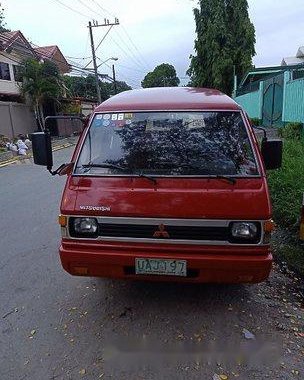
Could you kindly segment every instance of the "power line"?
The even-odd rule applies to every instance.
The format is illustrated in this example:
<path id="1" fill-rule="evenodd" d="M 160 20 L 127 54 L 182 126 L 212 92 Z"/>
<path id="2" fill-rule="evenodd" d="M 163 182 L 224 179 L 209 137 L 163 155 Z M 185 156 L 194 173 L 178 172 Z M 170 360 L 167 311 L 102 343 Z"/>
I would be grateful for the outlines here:
<path id="1" fill-rule="evenodd" d="M 138 80 L 134 78 L 129 78 L 131 77 L 126 78 L 123 74 L 122 76 L 120 72 L 119 75 L 119 76 L 123 78 L 124 78 L 126 83 L 128 82 L 131 83 L 131 82 L 136 83 L 136 86 L 138 86 Z M 105 64 L 107 67 L 111 69 L 110 65 L 106 64 Z"/>
<path id="2" fill-rule="evenodd" d="M 105 8 L 100 5 L 97 1 L 93 0 L 91 0 L 92 2 L 104 12 L 106 12 L 108 14 L 113 17 L 115 17 L 117 16 L 113 14 Z"/>
<path id="3" fill-rule="evenodd" d="M 95 11 L 86 4 L 81 0 L 77 0 L 78 2 L 89 10 L 94 14 L 96 14 L 96 11 Z"/>
<path id="4" fill-rule="evenodd" d="M 143 69 L 143 67 L 141 63 L 130 55 L 116 40 L 112 37 L 110 37 L 111 41 L 121 49 L 127 57 L 131 59 L 139 68 Z"/>
<path id="5" fill-rule="evenodd" d="M 127 31 L 123 25 L 122 28 L 122 29 L 130 42 L 133 49 L 137 52 L 140 59 L 144 65 L 148 69 L 149 66 L 145 60 L 145 59 L 138 48 L 137 47 Z M 89 6 L 82 1 L 84 0 L 77 0 L 77 1 L 89 10 L 95 15 L 97 14 L 103 17 L 104 16 L 94 10 Z M 91 0 L 94 4 L 98 6 L 102 11 L 107 13 L 112 16 L 116 18 L 116 16 L 114 15 L 105 8 L 100 5 L 97 1 L 93 0 Z M 123 44 L 127 44 L 122 39 L 118 32 L 117 33 Z M 96 49 L 97 50 L 100 45 L 99 44 Z M 101 40 L 100 44 L 103 42 Z"/>
<path id="6" fill-rule="evenodd" d="M 115 64 L 129 70 L 135 71 L 142 74 L 146 74 L 146 71 L 139 70 L 125 65 L 118 63 Z"/>
<path id="7" fill-rule="evenodd" d="M 85 66 L 87 67 L 90 63 L 91 62 L 93 62 L 94 71 L 96 84 L 97 97 L 100 104 L 102 102 L 100 89 L 99 82 L 99 77 L 97 64 L 96 59 L 96 51 L 108 34 L 114 25 L 119 25 L 119 21 L 116 17 L 114 23 L 110 23 L 107 19 L 104 20 L 104 24 L 100 24 L 96 21 L 93 21 L 93 25 L 90 21 L 88 26 L 90 35 L 91 46 L 92 52 L 92 60 Z M 105 35 L 98 45 L 96 49 L 94 45 L 93 30 L 94 27 L 110 27 Z"/>
<path id="8" fill-rule="evenodd" d="M 91 17 L 71 7 L 62 2 L 63 1 L 57 0 L 52 0 L 55 1 L 60 4 L 64 7 L 75 13 L 76 13 L 86 18 L 86 19 L 88 18 L 90 19 Z"/>
<path id="9" fill-rule="evenodd" d="M 128 33 L 126 29 L 122 26 L 124 32 L 127 37 L 127 38 L 131 45 L 129 45 L 133 48 L 131 50 L 129 47 L 130 54 L 127 53 L 125 49 L 123 49 L 116 41 L 116 45 L 130 58 L 138 65 L 138 63 L 141 68 L 143 64 L 145 66 L 146 66 L 147 71 L 149 66 L 137 47 Z M 57 2 L 66 8 L 70 10 L 79 14 L 84 17 L 90 18 L 91 17 L 67 5 L 60 0 L 52 0 Z M 78 2 L 89 10 L 94 14 L 98 14 L 102 16 L 101 14 L 97 12 L 89 6 L 90 5 L 85 4 L 83 0 L 77 0 Z M 103 7 L 95 0 L 91 0 L 98 8 L 102 10 L 102 11 L 114 16 L 115 17 L 110 11 Z M 121 40 L 122 44 L 127 45 L 126 43 L 118 33 L 117 34 L 118 38 Z M 96 51 L 104 40 L 106 36 L 104 36 L 104 37 L 99 43 L 96 49 Z M 137 58 L 132 50 L 133 49 L 137 52 L 138 58 Z M 84 67 L 86 67 L 93 61 L 91 61 Z M 129 57 L 131 53 L 132 57 Z"/>
<path id="10" fill-rule="evenodd" d="M 120 35 L 117 30 L 117 36 L 121 42 L 121 43 L 127 47 L 128 47 L 128 52 L 131 54 L 128 56 L 132 55 L 132 56 L 140 65 L 143 69 L 143 67 L 147 65 L 145 65 L 142 60 L 138 59 L 141 57 L 138 54 L 134 53 L 132 46 L 129 43 L 129 47 L 128 45 L 123 39 L 121 35 Z M 145 70 L 148 70 L 146 66 L 145 68 Z"/>
<path id="11" fill-rule="evenodd" d="M 122 29 L 125 33 L 127 37 L 135 49 L 137 51 L 143 62 L 147 67 L 148 69 L 149 67 L 149 66 L 145 59 L 138 48 L 137 47 L 131 38 L 125 27 L 122 24 Z"/>
<path id="12" fill-rule="evenodd" d="M 96 48 L 95 47 L 95 52 L 96 52 L 109 33 L 113 27 L 115 25 L 111 25 L 107 32 L 106 33 L 98 44 Z M 89 63 L 86 64 L 84 68 L 88 67 L 92 62 L 93 60 L 92 58 L 89 62 Z"/>

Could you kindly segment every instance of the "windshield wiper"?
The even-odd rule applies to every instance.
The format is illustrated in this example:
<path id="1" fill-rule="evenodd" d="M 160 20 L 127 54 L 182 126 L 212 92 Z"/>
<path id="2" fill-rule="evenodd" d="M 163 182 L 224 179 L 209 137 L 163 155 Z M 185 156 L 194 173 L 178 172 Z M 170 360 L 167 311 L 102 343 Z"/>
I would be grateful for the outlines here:
<path id="1" fill-rule="evenodd" d="M 115 169 L 121 171 L 125 171 L 128 169 L 117 165 L 107 163 L 103 163 L 99 164 L 87 163 L 89 164 L 83 164 L 82 167 L 85 168 L 106 168 Z"/>
<path id="2" fill-rule="evenodd" d="M 83 168 L 106 168 L 118 170 L 124 172 L 125 172 L 129 169 L 128 168 L 116 165 L 115 164 L 105 163 L 97 164 L 90 163 L 82 165 Z M 131 174 L 137 176 L 141 178 L 145 178 L 151 181 L 155 184 L 157 184 L 157 183 L 156 179 L 148 175 L 143 174 L 142 172 L 140 173 L 135 173 L 135 172 L 131 170 Z"/>
<path id="3" fill-rule="evenodd" d="M 236 184 L 236 178 L 223 175 L 216 175 L 216 177 L 214 178 L 225 180 L 234 185 Z"/>

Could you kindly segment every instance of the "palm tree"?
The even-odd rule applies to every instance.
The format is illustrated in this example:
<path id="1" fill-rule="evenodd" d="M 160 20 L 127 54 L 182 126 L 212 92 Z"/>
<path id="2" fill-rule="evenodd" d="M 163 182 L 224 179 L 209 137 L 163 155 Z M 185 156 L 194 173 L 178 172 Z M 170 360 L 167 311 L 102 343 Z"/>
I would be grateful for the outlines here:
<path id="1" fill-rule="evenodd" d="M 63 80 L 58 68 L 54 63 L 49 61 L 41 62 L 31 58 L 24 61 L 21 67 L 21 75 L 22 79 L 21 88 L 21 92 L 23 96 L 29 99 L 33 107 L 41 130 L 44 130 L 44 122 L 43 105 L 46 100 L 57 100 L 63 92 Z"/>

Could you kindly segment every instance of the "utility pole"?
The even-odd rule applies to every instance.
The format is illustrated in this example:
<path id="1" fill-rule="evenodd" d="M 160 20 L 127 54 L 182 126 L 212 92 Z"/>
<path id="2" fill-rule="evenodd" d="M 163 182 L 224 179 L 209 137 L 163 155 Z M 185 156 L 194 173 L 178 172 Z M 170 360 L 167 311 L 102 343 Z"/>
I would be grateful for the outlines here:
<path id="1" fill-rule="evenodd" d="M 95 49 L 93 35 L 92 28 L 92 24 L 93 23 L 89 22 L 89 30 L 91 43 L 92 55 L 93 64 L 95 76 L 96 85 L 97 97 L 99 105 L 102 102 L 100 90 L 98 72 L 96 60 Z"/>
<path id="2" fill-rule="evenodd" d="M 93 34 L 92 28 L 95 27 L 110 27 L 110 28 L 107 33 L 97 47 L 98 48 L 112 27 L 116 25 L 119 25 L 119 21 L 116 17 L 115 20 L 112 24 L 108 19 L 104 19 L 104 23 L 99 25 L 98 21 L 93 20 L 93 25 L 90 21 L 88 27 L 89 28 L 91 44 L 92 54 L 92 58 L 95 76 L 96 84 L 96 89 L 98 102 L 100 103 L 102 102 L 99 83 L 99 79 L 98 68 L 96 60 L 96 50 L 95 50 Z M 116 83 L 114 86 L 116 87 Z"/>
<path id="3" fill-rule="evenodd" d="M 114 92 L 115 96 L 117 93 L 117 87 L 116 78 L 115 67 L 113 63 L 112 68 L 113 76 Z"/>

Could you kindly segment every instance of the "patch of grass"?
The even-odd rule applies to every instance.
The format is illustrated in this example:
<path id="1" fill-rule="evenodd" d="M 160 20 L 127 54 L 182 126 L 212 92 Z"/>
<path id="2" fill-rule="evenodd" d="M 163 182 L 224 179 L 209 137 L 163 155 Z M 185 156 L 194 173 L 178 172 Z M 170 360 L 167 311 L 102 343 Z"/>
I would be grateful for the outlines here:
<path id="1" fill-rule="evenodd" d="M 304 190 L 304 142 L 300 140 L 284 140 L 283 157 L 283 164 L 281 169 L 274 171 L 270 171 L 268 174 L 268 180 L 272 202 L 274 218 L 277 224 L 281 227 L 290 229 L 295 231 L 298 227 L 299 220 L 302 201 Z"/>
<path id="2" fill-rule="evenodd" d="M 268 172 L 268 180 L 272 202 L 274 218 L 279 228 L 274 234 L 272 244 L 275 257 L 281 262 L 285 262 L 289 268 L 304 277 L 304 246 L 299 241 L 299 224 L 302 201 L 304 190 L 304 142 L 299 139 L 285 139 L 283 151 L 283 164 L 281 169 Z"/>
<path id="3" fill-rule="evenodd" d="M 302 246 L 298 244 L 297 245 L 287 244 L 288 245 L 283 245 L 274 250 L 276 257 L 282 262 L 286 262 L 289 268 L 290 268 L 295 272 L 301 275 L 302 276 L 304 276 L 304 246 Z"/>
<path id="4" fill-rule="evenodd" d="M 259 118 L 252 118 L 250 119 L 252 124 L 255 126 L 259 126 L 263 123 L 262 122 Z"/>
<path id="5" fill-rule="evenodd" d="M 284 127 L 283 127 L 278 130 L 279 136 L 285 139 L 291 139 L 300 140 L 301 138 L 302 133 L 303 129 L 303 124 L 298 122 L 294 122 L 286 124 Z"/>

